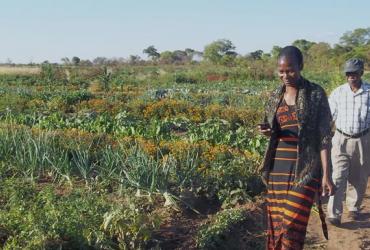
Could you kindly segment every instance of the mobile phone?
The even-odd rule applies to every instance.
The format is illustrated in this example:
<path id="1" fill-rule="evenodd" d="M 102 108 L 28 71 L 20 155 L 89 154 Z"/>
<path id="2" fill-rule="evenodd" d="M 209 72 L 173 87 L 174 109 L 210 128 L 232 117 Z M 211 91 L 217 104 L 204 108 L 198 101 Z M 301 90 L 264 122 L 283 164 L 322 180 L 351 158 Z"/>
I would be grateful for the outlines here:
<path id="1" fill-rule="evenodd" d="M 270 128 L 270 127 L 269 123 L 259 123 L 258 126 L 259 126 L 261 130 L 266 130 Z"/>

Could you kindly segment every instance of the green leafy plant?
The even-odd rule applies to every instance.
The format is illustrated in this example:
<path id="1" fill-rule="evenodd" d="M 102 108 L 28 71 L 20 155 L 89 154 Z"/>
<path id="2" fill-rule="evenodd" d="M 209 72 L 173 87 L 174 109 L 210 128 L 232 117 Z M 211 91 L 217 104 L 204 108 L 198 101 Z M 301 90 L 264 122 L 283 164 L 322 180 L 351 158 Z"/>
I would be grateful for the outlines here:
<path id="1" fill-rule="evenodd" d="M 203 225 L 199 230 L 196 239 L 196 244 L 199 249 L 232 249 L 237 247 L 237 242 L 232 242 L 234 239 L 231 238 L 232 231 L 238 224 L 242 222 L 246 219 L 245 212 L 240 209 L 227 209 L 229 210 L 224 210 L 218 213 L 213 217 L 209 223 Z"/>

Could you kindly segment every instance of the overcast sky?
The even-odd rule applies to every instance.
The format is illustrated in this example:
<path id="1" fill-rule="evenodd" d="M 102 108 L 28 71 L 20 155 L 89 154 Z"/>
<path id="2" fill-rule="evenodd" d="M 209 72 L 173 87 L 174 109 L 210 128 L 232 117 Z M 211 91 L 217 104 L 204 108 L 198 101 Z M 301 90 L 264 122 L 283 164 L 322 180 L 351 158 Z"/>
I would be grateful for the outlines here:
<path id="1" fill-rule="evenodd" d="M 132 54 L 144 57 L 142 50 L 152 44 L 160 51 L 190 48 L 202 51 L 205 45 L 218 39 L 226 38 L 233 42 L 238 53 L 243 54 L 260 49 L 269 52 L 273 45 L 285 46 L 297 39 L 305 39 L 316 42 L 323 41 L 332 44 L 337 43 L 344 32 L 359 28 L 370 27 L 370 0 L 312 0 L 308 1 L 290 0 L 261 0 L 257 1 L 237 0 L 74 0 L 14 0 L 10 1 L 0 0 L 0 28 L 1 32 L 0 43 L 0 63 L 10 59 L 16 63 L 41 62 L 45 60 L 58 63 L 61 58 L 77 56 L 83 59 L 92 59 L 98 56 L 110 57 L 127 57 Z"/>

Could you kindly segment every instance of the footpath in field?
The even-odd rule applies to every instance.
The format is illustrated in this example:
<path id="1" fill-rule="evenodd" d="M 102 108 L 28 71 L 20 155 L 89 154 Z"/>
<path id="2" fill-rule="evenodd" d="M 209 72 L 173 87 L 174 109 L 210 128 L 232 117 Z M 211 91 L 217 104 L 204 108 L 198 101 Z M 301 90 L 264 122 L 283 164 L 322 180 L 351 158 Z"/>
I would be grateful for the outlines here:
<path id="1" fill-rule="evenodd" d="M 320 220 L 318 215 L 313 213 L 310 219 L 305 249 L 309 250 L 313 249 L 344 250 L 370 249 L 370 182 L 369 182 L 363 203 L 362 210 L 362 215 L 359 221 L 350 221 L 347 216 L 347 211 L 345 210 L 342 220 L 342 224 L 339 228 L 328 224 L 329 236 L 329 240 L 326 241 L 322 233 Z M 326 203 L 324 206 L 326 212 Z"/>
<path id="2" fill-rule="evenodd" d="M 310 218 L 305 246 L 304 250 L 366 250 L 370 250 L 370 182 L 369 182 L 362 206 L 362 214 L 359 221 L 350 221 L 347 216 L 347 211 L 345 208 L 341 227 L 336 227 L 328 224 L 329 236 L 328 242 L 323 235 L 319 215 L 313 212 Z M 161 229 L 157 232 L 156 239 L 161 242 L 161 249 L 197 249 L 195 245 L 195 237 L 201 225 L 205 223 L 208 219 L 206 214 L 213 214 L 217 211 L 207 212 L 203 212 L 203 216 L 192 213 L 184 213 L 169 217 L 168 222 L 163 225 Z M 263 203 L 257 202 L 253 209 L 249 208 L 254 219 L 247 223 L 237 230 L 231 233 L 234 237 L 231 241 L 235 241 L 233 246 L 228 249 L 263 250 L 264 238 L 263 231 L 265 227 Z M 247 242 L 256 241 L 260 247 L 250 247 Z M 327 201 L 324 201 L 324 209 L 326 213 L 326 205 Z"/>

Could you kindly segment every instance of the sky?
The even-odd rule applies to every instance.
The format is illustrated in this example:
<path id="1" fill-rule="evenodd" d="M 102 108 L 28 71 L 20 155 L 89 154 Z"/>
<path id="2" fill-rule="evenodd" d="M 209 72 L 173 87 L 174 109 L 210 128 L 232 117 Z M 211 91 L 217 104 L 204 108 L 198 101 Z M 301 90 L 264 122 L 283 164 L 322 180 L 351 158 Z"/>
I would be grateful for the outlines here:
<path id="1" fill-rule="evenodd" d="M 294 40 L 304 39 L 316 42 L 327 42 L 332 45 L 338 42 L 343 33 L 359 28 L 370 28 L 370 0 L 312 0 L 308 1 L 298 0 L 193 0 L 63 0 L 0 0 L 0 62 L 28 63 L 33 62 L 37 63 L 42 61 L 59 62 L 61 58 L 77 56 L 83 59 L 91 60 L 99 56 L 110 58 L 127 57 L 131 55 L 138 55 L 144 58 L 143 49 L 153 44 L 160 51 L 190 48 L 202 51 L 207 44 L 219 39 L 228 39 L 232 41 L 238 53 L 243 55 L 259 49 L 269 52 L 274 45 L 283 46 L 291 44 Z"/>

